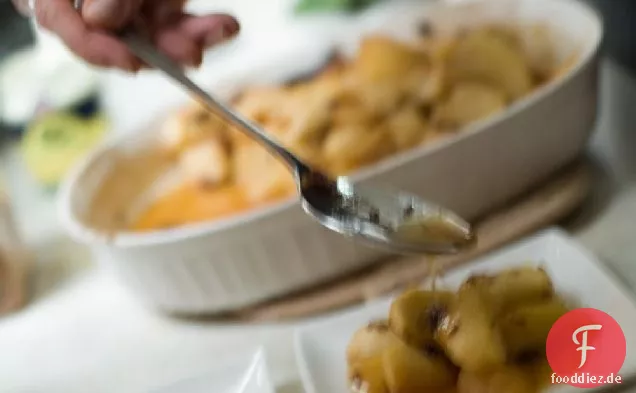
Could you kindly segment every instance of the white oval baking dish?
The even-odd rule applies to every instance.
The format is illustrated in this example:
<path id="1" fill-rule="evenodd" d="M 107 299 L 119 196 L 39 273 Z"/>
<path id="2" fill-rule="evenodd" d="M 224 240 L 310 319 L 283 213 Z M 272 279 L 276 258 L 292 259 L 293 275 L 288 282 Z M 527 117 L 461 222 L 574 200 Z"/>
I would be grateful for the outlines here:
<path id="1" fill-rule="evenodd" d="M 356 174 L 357 181 L 384 184 L 419 194 L 453 209 L 468 218 L 477 217 L 527 189 L 573 159 L 585 148 L 596 118 L 597 90 L 597 72 L 603 25 L 596 13 L 575 0 L 491 0 L 465 3 L 454 6 L 393 1 L 370 11 L 348 27 L 340 44 L 347 48 L 364 32 L 378 29 L 397 34 L 405 34 L 414 30 L 423 17 L 434 15 L 435 23 L 463 25 L 492 21 L 545 22 L 556 34 L 556 45 L 564 51 L 578 50 L 580 61 L 562 79 L 537 91 L 514 105 L 501 115 L 476 124 L 454 137 L 388 159 Z M 132 136 L 125 136 L 102 146 L 75 169 L 61 188 L 59 209 L 62 223 L 74 238 L 91 246 L 98 261 L 113 267 L 132 290 L 149 304 L 166 311 L 191 314 L 218 312 L 246 306 L 329 280 L 373 263 L 383 255 L 381 251 L 363 246 L 325 230 L 305 216 L 296 202 L 291 201 L 217 221 L 170 230 L 142 234 L 120 233 L 111 238 L 85 224 L 96 186 L 112 168 L 116 159 L 133 154 L 157 135 L 151 126 Z M 285 57 L 272 58 L 269 67 L 273 79 L 282 77 L 278 64 L 296 64 L 297 71 L 307 66 L 291 60 L 310 57 L 311 47 L 309 42 L 303 50 L 296 48 Z M 254 68 L 250 75 L 267 75 L 261 68 Z M 258 79 L 239 77 L 237 84 Z"/>

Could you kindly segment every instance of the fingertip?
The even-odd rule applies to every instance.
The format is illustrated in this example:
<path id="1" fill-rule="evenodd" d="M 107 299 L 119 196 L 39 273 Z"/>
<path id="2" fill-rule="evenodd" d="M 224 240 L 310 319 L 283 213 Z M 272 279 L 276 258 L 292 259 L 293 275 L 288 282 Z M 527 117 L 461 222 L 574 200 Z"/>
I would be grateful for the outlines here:
<path id="1" fill-rule="evenodd" d="M 215 14 L 204 16 L 186 16 L 180 23 L 180 29 L 193 40 L 197 42 L 201 42 L 206 48 L 221 43 L 234 37 L 240 32 L 240 24 L 235 18 L 229 15 L 221 14 Z"/>
<path id="2" fill-rule="evenodd" d="M 237 19 L 228 15 L 227 14 L 225 19 L 222 23 L 223 27 L 223 30 L 225 38 L 230 38 L 235 36 L 239 34 L 241 28 L 240 24 Z"/>
<path id="3" fill-rule="evenodd" d="M 229 17 L 222 21 L 221 26 L 221 34 L 209 34 L 205 36 L 204 43 L 206 47 L 213 46 L 224 42 L 233 38 L 239 34 L 240 30 L 240 26 L 237 20 L 233 18 Z"/>

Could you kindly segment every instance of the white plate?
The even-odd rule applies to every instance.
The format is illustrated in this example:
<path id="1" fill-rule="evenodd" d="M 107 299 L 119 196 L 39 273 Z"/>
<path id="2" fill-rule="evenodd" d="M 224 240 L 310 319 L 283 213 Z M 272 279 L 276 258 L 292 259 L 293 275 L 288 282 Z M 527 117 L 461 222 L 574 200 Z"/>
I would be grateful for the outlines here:
<path id="1" fill-rule="evenodd" d="M 631 296 L 606 267 L 598 262 L 591 254 L 560 230 L 552 229 L 482 259 L 466 267 L 452 271 L 444 279 L 444 284 L 452 288 L 456 287 L 471 274 L 481 271 L 497 271 L 503 268 L 531 263 L 543 265 L 551 277 L 558 292 L 574 298 L 581 306 L 596 308 L 606 312 L 617 320 L 625 333 L 628 348 L 633 348 L 636 344 L 636 306 Z M 295 348 L 302 380 L 306 393 L 347 393 L 346 378 L 345 348 L 354 331 L 374 319 L 387 317 L 391 298 L 385 298 L 337 315 L 309 323 L 298 328 L 295 337 Z M 636 352 L 629 350 L 620 375 L 625 379 L 636 374 Z M 560 386 L 550 391 L 566 392 L 575 388 Z"/>
<path id="2" fill-rule="evenodd" d="M 205 375 L 200 376 L 183 380 L 157 390 L 153 390 L 153 393 L 208 393 L 212 392 L 217 393 L 274 393 L 274 389 L 271 384 L 267 370 L 264 353 L 262 348 L 249 357 L 227 361 L 224 365 L 212 370 Z"/>

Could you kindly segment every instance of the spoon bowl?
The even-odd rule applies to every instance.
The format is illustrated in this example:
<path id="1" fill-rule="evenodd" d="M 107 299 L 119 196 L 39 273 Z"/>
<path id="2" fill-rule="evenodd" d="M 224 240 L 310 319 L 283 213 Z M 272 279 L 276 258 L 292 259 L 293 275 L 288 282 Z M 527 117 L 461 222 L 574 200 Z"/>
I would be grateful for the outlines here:
<path id="1" fill-rule="evenodd" d="M 347 237 L 358 237 L 367 242 L 394 252 L 407 253 L 448 254 L 455 253 L 473 245 L 476 240 L 470 224 L 449 210 L 431 203 L 413 195 L 400 191 L 355 185 L 346 177 L 341 177 L 331 180 L 322 175 L 311 172 L 301 176 L 299 191 L 303 210 L 324 226 Z"/>

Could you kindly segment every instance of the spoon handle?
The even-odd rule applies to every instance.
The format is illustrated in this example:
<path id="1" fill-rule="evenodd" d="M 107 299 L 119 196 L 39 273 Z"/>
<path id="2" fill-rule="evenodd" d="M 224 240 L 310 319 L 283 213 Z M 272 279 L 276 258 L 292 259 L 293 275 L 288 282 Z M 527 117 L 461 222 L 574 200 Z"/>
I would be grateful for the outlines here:
<path id="1" fill-rule="evenodd" d="M 308 171 L 309 167 L 296 156 L 258 127 L 206 92 L 184 74 L 182 70 L 170 59 L 161 53 L 149 42 L 132 30 L 123 32 L 120 37 L 132 53 L 148 64 L 165 73 L 189 91 L 202 105 L 266 147 L 273 153 L 283 159 L 293 172 L 298 173 L 302 171 Z"/>

